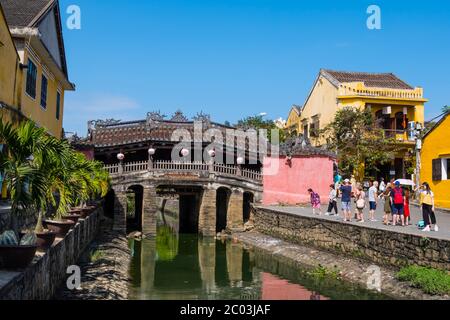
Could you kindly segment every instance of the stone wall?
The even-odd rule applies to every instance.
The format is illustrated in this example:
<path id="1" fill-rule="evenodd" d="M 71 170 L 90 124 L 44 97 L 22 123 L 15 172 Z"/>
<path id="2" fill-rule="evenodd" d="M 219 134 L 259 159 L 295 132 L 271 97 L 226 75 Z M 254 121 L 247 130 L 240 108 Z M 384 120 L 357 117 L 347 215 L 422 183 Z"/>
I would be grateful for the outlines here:
<path id="1" fill-rule="evenodd" d="M 4 279 L 9 277 L 9 281 L 0 288 L 0 300 L 43 300 L 52 298 L 59 287 L 65 280 L 67 276 L 66 271 L 68 266 L 76 264 L 80 256 L 97 234 L 99 223 L 99 218 L 102 213 L 103 209 L 99 208 L 85 220 L 81 220 L 67 235 L 64 239 L 60 239 L 46 254 L 40 257 L 36 257 L 32 264 L 27 269 L 22 272 L 5 272 L 0 270 L 0 276 Z"/>
<path id="2" fill-rule="evenodd" d="M 306 245 L 333 252 L 371 261 L 380 265 L 399 267 L 412 264 L 450 270 L 450 241 L 424 237 L 362 226 L 358 226 L 312 217 L 304 217 L 265 208 L 255 207 L 253 209 L 256 230 L 262 233 L 279 238 L 292 243 Z"/>

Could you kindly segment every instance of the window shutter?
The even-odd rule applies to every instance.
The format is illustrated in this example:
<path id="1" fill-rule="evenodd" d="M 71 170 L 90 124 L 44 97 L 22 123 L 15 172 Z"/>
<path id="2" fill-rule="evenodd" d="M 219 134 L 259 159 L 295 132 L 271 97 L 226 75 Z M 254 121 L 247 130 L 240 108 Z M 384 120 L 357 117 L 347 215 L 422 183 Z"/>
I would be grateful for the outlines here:
<path id="1" fill-rule="evenodd" d="M 434 159 L 432 162 L 432 175 L 433 181 L 441 181 L 442 179 L 442 163 L 441 159 Z"/>

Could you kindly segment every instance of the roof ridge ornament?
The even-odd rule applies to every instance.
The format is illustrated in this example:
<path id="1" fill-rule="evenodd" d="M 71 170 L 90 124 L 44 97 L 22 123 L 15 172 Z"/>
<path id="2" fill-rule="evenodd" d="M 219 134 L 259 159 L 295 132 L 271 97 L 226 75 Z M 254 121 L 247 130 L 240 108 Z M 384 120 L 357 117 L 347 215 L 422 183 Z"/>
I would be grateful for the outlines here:
<path id="1" fill-rule="evenodd" d="M 164 121 L 167 116 L 163 114 L 162 114 L 160 110 L 158 110 L 156 111 L 148 112 L 147 115 L 147 122 L 152 121 L 156 121 L 156 122 L 160 121 Z"/>
<path id="2" fill-rule="evenodd" d="M 201 122 L 207 125 L 210 125 L 211 123 L 211 118 L 210 114 L 207 114 L 202 111 L 198 112 L 193 118 L 194 122 L 195 121 Z"/>
<path id="3" fill-rule="evenodd" d="M 171 119 L 171 121 L 176 122 L 189 122 L 188 118 L 185 116 L 181 110 L 177 110 L 174 114 Z"/>

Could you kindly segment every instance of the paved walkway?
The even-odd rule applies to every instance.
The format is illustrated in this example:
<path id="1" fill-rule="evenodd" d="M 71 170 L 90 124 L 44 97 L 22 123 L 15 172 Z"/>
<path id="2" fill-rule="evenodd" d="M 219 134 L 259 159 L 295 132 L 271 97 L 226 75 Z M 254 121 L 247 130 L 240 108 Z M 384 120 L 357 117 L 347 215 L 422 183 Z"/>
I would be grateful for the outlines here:
<path id="1" fill-rule="evenodd" d="M 450 213 L 445 211 L 436 211 L 436 215 L 439 231 L 424 232 L 418 229 L 416 225 L 422 218 L 422 214 L 421 209 L 411 204 L 411 221 L 413 225 L 403 227 L 401 226 L 385 226 L 382 222 L 383 214 L 382 210 L 383 206 L 383 202 L 378 202 L 379 207 L 375 214 L 376 222 L 371 222 L 367 220 L 369 212 L 368 208 L 364 210 L 364 216 L 366 220 L 364 223 L 352 222 L 344 222 L 356 226 L 360 225 L 362 226 L 393 231 L 403 233 L 418 235 L 431 238 L 450 240 Z M 297 215 L 308 217 L 313 217 L 312 211 L 311 207 L 302 207 L 298 206 L 294 207 L 284 206 L 261 206 L 261 207 Z M 343 222 L 342 213 L 340 212 L 340 217 L 332 216 L 328 217 L 323 215 L 322 216 L 316 215 L 314 217 L 323 219 Z M 327 212 L 328 205 L 322 207 L 323 214 Z M 340 211 L 340 202 L 338 207 Z M 352 209 L 354 211 L 355 207 L 354 205 Z"/>

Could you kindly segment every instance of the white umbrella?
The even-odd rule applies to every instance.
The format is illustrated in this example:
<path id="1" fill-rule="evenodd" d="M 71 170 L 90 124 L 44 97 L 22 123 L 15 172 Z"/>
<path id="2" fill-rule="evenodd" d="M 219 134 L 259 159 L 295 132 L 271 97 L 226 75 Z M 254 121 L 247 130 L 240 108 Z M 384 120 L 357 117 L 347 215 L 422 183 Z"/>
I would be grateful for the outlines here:
<path id="1" fill-rule="evenodd" d="M 398 182 L 400 183 L 400 185 L 415 187 L 415 183 L 411 180 L 407 179 L 399 179 L 395 181 L 395 183 Z"/>

